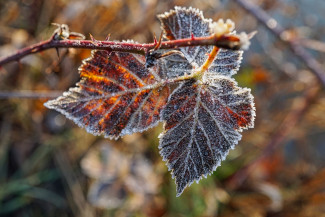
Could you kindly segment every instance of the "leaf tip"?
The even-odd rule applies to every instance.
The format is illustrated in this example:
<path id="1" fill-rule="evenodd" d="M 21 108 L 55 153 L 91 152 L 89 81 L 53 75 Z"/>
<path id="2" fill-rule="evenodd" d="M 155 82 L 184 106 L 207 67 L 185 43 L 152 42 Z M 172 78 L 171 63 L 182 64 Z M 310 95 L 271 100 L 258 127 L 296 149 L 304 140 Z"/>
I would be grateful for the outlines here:
<path id="1" fill-rule="evenodd" d="M 180 197 L 184 191 L 185 189 L 188 185 L 187 183 L 175 181 L 176 185 L 176 197 Z"/>
<path id="2" fill-rule="evenodd" d="M 54 109 L 53 105 L 52 104 L 53 100 L 50 100 L 48 101 L 43 104 L 46 108 L 50 109 Z"/>

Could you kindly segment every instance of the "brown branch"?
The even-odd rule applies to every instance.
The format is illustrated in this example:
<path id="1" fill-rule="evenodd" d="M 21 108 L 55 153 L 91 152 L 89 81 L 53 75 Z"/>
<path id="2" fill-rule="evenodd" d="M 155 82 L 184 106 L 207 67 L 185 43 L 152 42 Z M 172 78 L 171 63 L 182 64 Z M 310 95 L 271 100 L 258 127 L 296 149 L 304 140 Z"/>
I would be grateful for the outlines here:
<path id="1" fill-rule="evenodd" d="M 13 61 L 17 61 L 26 56 L 32 54 L 40 52 L 48 49 L 55 48 L 81 48 L 85 49 L 114 51 L 136 53 L 144 55 L 150 50 L 156 46 L 156 43 L 142 44 L 127 42 L 102 41 L 92 40 L 82 40 L 62 39 L 56 35 L 56 32 L 50 39 L 30 46 L 22 49 L 11 55 L 1 58 L 0 59 L 0 66 Z M 240 49 L 241 44 L 239 36 L 231 35 L 224 35 L 218 38 L 215 34 L 205 37 L 195 37 L 183 39 L 166 41 L 162 42 L 159 49 L 175 49 L 181 47 L 214 45 L 223 48 L 236 50 Z"/>
<path id="2" fill-rule="evenodd" d="M 307 67 L 317 78 L 322 85 L 325 86 L 325 72 L 321 64 L 315 60 L 311 54 L 302 46 L 300 44 L 299 40 L 293 40 L 286 37 L 286 33 L 285 29 L 276 22 L 276 20 L 271 17 L 262 9 L 246 0 L 234 0 L 243 8 L 253 16 L 261 23 L 272 33 L 280 40 L 288 45 L 293 52 Z"/>

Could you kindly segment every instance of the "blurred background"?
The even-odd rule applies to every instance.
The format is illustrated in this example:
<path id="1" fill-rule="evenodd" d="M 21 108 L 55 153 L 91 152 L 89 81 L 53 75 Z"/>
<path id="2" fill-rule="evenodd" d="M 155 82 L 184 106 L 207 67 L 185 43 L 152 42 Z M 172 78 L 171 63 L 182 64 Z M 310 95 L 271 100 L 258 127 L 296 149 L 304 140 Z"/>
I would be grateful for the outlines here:
<path id="1" fill-rule="evenodd" d="M 21 48 L 49 38 L 55 29 L 50 23 L 68 24 L 71 31 L 82 33 L 89 39 L 89 32 L 98 40 L 104 40 L 107 34 L 111 33 L 111 40 L 131 39 L 143 43 L 153 42 L 153 33 L 159 35 L 161 31 L 156 14 L 171 10 L 175 5 L 196 7 L 203 11 L 205 17 L 215 20 L 222 18 L 235 20 L 237 32 L 258 30 L 249 50 L 245 52 L 241 69 L 235 77 L 240 86 L 250 87 L 255 98 L 257 113 L 255 128 L 244 131 L 242 140 L 213 175 L 186 189 L 180 198 L 176 198 L 175 184 L 158 152 L 158 136 L 162 130 L 161 125 L 141 134 L 135 134 L 113 141 L 89 134 L 58 113 L 44 108 L 43 103 L 48 99 L 40 97 L 45 93 L 49 99 L 65 91 L 79 80 L 78 69 L 82 59 L 89 57 L 91 51 L 79 49 L 59 49 L 60 59 L 54 49 L 25 57 L 19 61 L 7 64 L 0 68 L 0 216 L 34 216 L 118 216 L 254 216 L 325 216 L 325 98 L 324 89 L 304 63 L 291 52 L 286 42 L 281 41 L 233 0 L 209 0 L 205 1 L 191 0 L 160 1 L 156 0 L 86 0 L 0 0 L 0 57 L 5 56 Z M 325 0 L 248 0 L 264 10 L 286 29 L 286 39 L 295 41 L 306 49 L 324 68 L 325 46 Z"/>

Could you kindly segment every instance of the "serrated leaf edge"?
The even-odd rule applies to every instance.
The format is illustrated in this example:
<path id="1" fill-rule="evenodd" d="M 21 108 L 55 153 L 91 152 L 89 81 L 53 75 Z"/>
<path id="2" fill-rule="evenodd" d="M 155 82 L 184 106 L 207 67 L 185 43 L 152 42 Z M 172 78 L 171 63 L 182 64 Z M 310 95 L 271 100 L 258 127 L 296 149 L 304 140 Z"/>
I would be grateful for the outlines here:
<path id="1" fill-rule="evenodd" d="M 212 169 L 210 172 L 203 174 L 197 179 L 194 180 L 190 182 L 184 187 L 182 191 L 177 193 L 176 196 L 178 197 L 183 193 L 186 188 L 191 186 L 194 182 L 194 181 L 198 184 L 201 179 L 206 178 L 214 173 L 216 170 L 227 157 L 229 153 L 229 151 L 234 149 L 242 138 L 242 134 L 239 134 L 240 138 L 238 140 L 231 144 L 230 148 L 223 154 L 225 155 L 221 155 L 221 159 L 214 164 Z M 239 87 L 237 81 L 232 78 L 230 78 L 226 76 L 216 75 L 217 79 L 225 79 L 230 80 L 235 84 L 233 85 L 242 91 L 244 91 L 244 90 L 249 92 L 248 96 L 252 106 L 251 114 L 252 118 L 250 123 L 245 127 L 242 127 L 236 130 L 239 133 L 246 129 L 254 127 L 254 123 L 256 114 L 256 110 L 253 95 L 251 94 L 251 90 L 252 89 Z M 164 130 L 163 132 L 159 134 L 158 139 L 159 137 L 159 153 L 166 165 L 168 169 L 171 173 L 172 179 L 175 179 L 176 189 L 178 185 L 173 172 L 173 169 L 169 163 L 168 159 L 163 155 L 162 150 L 161 138 L 169 131 Z M 182 84 L 186 82 L 182 82 L 169 96 L 167 102 L 169 102 L 172 96 L 177 90 L 181 88 Z M 163 112 L 159 115 L 163 116 Z M 163 121 L 165 127 L 165 121 Z M 162 116 L 160 119 L 163 120 Z M 197 107 L 194 108 L 197 109 Z M 177 188 L 176 191 L 178 191 Z"/>
<path id="2" fill-rule="evenodd" d="M 99 133 L 93 132 L 90 126 L 85 126 L 80 122 L 80 118 L 76 118 L 71 115 L 63 109 L 57 108 L 51 104 L 55 101 L 59 101 L 69 94 L 74 91 L 79 92 L 78 90 L 80 89 L 79 84 L 82 80 L 82 77 L 81 80 L 76 83 L 77 87 L 73 87 L 68 89 L 67 91 L 63 92 L 63 95 L 55 99 L 47 101 L 43 105 L 49 109 L 52 109 L 57 111 L 64 115 L 67 118 L 71 120 L 81 128 L 85 129 L 86 131 L 87 132 L 93 135 L 98 136 L 104 136 L 104 138 L 112 139 L 116 140 L 125 136 L 126 135 L 130 135 L 134 133 L 141 133 L 147 130 L 156 126 L 160 123 L 162 122 L 160 117 L 156 122 L 155 122 L 145 128 L 138 130 L 131 130 L 130 133 L 125 133 L 125 129 L 128 125 L 122 130 L 118 136 L 115 136 L 107 135 L 103 132 Z M 89 61 L 94 58 L 95 53 L 100 50 L 92 50 L 91 52 L 91 56 L 83 60 L 82 59 L 82 63 L 78 68 L 79 75 L 81 71 L 83 66 Z M 106 98 L 114 97 L 113 96 L 121 94 L 122 91 L 113 94 Z M 132 40 L 125 40 L 125 42 L 135 43 L 137 43 Z M 104 98 L 103 96 L 99 96 L 98 98 Z M 147 87 L 153 86 L 151 85 L 147 85 Z M 158 81 L 162 83 L 163 80 Z M 156 89 L 154 88 L 147 88 L 150 89 Z M 147 69 L 150 71 L 153 69 Z M 112 52 L 108 51 L 106 51 L 110 53 Z M 138 58 L 136 60 L 140 61 Z M 91 99 L 95 99 L 95 96 L 94 98 Z"/>

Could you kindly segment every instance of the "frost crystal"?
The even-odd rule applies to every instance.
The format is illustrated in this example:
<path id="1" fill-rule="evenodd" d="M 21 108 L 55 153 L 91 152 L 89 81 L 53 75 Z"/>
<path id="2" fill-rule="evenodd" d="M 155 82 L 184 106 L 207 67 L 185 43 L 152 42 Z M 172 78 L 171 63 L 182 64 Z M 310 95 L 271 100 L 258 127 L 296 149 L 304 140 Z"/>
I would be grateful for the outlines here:
<path id="1" fill-rule="evenodd" d="M 165 122 L 164 127 L 165 131 L 160 135 L 160 154 L 171 172 L 177 186 L 177 196 L 180 196 L 186 187 L 206 176 L 214 171 L 226 157 L 230 149 L 234 148 L 240 139 L 242 130 L 253 126 L 255 114 L 253 99 L 249 89 L 238 87 L 236 82 L 230 77 L 238 71 L 242 56 L 242 51 L 219 49 L 217 55 L 205 72 L 202 80 L 193 79 L 185 82 L 175 89 L 169 98 L 166 107 L 162 110 L 161 118 Z M 175 9 L 158 17 L 162 23 L 164 34 L 167 39 L 174 39 L 189 38 L 192 32 L 196 37 L 214 34 L 220 35 L 231 33 L 234 29 L 234 24 L 231 20 L 214 22 L 203 17 L 202 13 L 196 9 L 175 7 Z M 207 61 L 207 53 L 211 52 L 213 46 L 179 48 L 192 67 L 192 74 Z M 173 66 L 170 71 L 175 72 Z"/>
<path id="2" fill-rule="evenodd" d="M 188 8 L 174 7 L 176 9 L 157 16 L 161 22 L 165 38 L 169 40 L 186 38 L 190 38 L 192 34 L 196 37 L 208 36 L 215 33 L 215 31 L 221 32 L 225 31 L 228 33 L 233 33 L 234 24 L 230 19 L 225 22 L 221 19 L 217 22 L 214 22 L 210 19 L 205 19 L 203 16 L 202 11 L 192 8 Z M 219 49 L 218 55 L 211 66 L 208 70 L 208 73 L 218 74 L 230 77 L 238 71 L 242 56 L 242 51 L 236 51 L 223 49 Z M 198 46 L 194 47 L 185 47 L 180 48 L 186 59 L 192 66 L 193 69 L 198 68 L 206 61 L 208 57 L 207 54 L 211 52 L 213 46 Z"/>
<path id="3" fill-rule="evenodd" d="M 250 36 L 245 33 L 246 32 L 243 32 L 239 34 L 240 41 L 241 45 L 240 46 L 243 50 L 247 50 L 249 48 L 250 44 Z M 255 34 L 254 32 L 253 34 Z"/>
<path id="4" fill-rule="evenodd" d="M 227 19 L 225 23 L 223 19 L 219 19 L 217 22 L 213 22 L 210 26 L 211 30 L 211 32 L 216 34 L 219 37 L 225 34 L 229 34 L 230 33 L 234 30 L 235 26 L 234 22 L 229 19 Z"/>
<path id="5" fill-rule="evenodd" d="M 185 187 L 207 175 L 214 171 L 226 157 L 229 150 L 233 148 L 241 138 L 240 132 L 248 127 L 253 127 L 253 122 L 255 114 L 253 107 L 253 99 L 249 89 L 240 88 L 236 86 L 236 82 L 231 79 L 221 76 L 217 79 L 214 79 L 212 85 L 201 85 L 196 81 L 190 81 L 185 83 L 173 92 L 168 101 L 167 105 L 163 111 L 162 117 L 166 122 L 164 126 L 166 132 L 161 135 L 159 149 L 164 161 L 167 161 L 168 168 L 172 171 L 173 176 L 176 180 L 178 197 L 182 193 Z"/>
<path id="6" fill-rule="evenodd" d="M 45 105 L 49 108 L 54 109 L 64 114 L 80 126 L 85 128 L 90 133 L 97 135 L 103 134 L 105 137 L 114 138 L 136 132 L 141 132 L 156 125 L 160 119 L 160 112 L 163 106 L 165 106 L 169 92 L 169 87 L 160 85 L 161 80 L 165 78 L 164 71 L 155 67 L 148 69 L 144 66 L 145 60 L 143 56 L 134 54 L 102 51 L 95 51 L 91 58 L 87 59 L 79 69 L 82 80 L 78 83 L 76 88 L 71 88 L 60 97 L 54 100 L 48 101 Z"/>
<path id="7" fill-rule="evenodd" d="M 252 96 L 249 89 L 238 87 L 236 82 L 230 77 L 238 71 L 242 56 L 242 51 L 237 51 L 222 49 L 211 46 L 197 46 L 195 47 L 182 47 L 155 61 L 150 62 L 150 67 L 146 67 L 145 57 L 140 55 L 120 52 L 94 51 L 91 58 L 84 61 L 80 68 L 81 81 L 77 83 L 77 87 L 71 88 L 60 97 L 54 100 L 48 101 L 45 105 L 62 113 L 89 132 L 96 135 L 103 135 L 109 138 L 117 138 L 124 135 L 142 131 L 154 126 L 160 121 L 164 122 L 164 131 L 160 136 L 160 153 L 176 181 L 177 189 L 177 196 L 181 195 L 186 187 L 206 176 L 211 174 L 241 138 L 240 131 L 254 126 L 255 109 Z M 199 9 L 175 7 L 176 9 L 158 16 L 161 22 L 165 39 L 169 40 L 212 35 L 234 34 L 234 24 L 231 20 L 213 22 L 209 19 L 205 19 Z M 244 48 L 249 45 L 249 36 L 242 33 L 239 37 Z M 178 85 L 170 95 L 169 88 Z M 163 52 L 157 49 L 153 52 Z"/>

